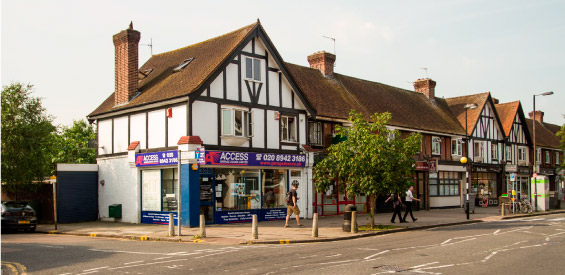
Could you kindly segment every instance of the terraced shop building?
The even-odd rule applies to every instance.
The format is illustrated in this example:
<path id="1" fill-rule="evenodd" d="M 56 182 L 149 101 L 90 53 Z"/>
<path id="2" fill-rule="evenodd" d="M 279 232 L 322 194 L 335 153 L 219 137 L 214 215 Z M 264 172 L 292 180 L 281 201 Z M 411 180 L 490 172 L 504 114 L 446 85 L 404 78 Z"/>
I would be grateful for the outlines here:
<path id="1" fill-rule="evenodd" d="M 130 27 L 113 36 L 115 48 L 115 91 L 88 116 L 89 120 L 97 125 L 99 178 L 105 184 L 99 186 L 99 212 L 101 218 L 136 223 L 168 223 L 168 213 L 176 213 L 181 207 L 181 225 L 198 226 L 200 213 L 204 214 L 208 223 L 250 222 L 252 214 L 257 214 L 260 220 L 283 219 L 286 214 L 285 195 L 293 181 L 300 183 L 300 206 L 305 216 L 311 216 L 312 210 L 307 184 L 312 163 L 301 148 L 307 141 L 308 121 L 315 118 L 315 112 L 289 73 L 285 64 L 261 25 L 259 21 L 235 31 L 186 47 L 152 56 L 144 65 L 138 68 L 138 44 L 141 33 Z M 109 217 L 109 205 L 122 204 L 122 217 Z"/>

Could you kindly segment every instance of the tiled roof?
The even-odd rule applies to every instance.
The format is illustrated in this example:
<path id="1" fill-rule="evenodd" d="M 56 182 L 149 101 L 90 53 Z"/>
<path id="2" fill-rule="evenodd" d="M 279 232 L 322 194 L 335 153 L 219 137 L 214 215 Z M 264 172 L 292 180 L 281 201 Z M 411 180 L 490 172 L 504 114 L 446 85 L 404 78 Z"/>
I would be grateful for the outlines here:
<path id="1" fill-rule="evenodd" d="M 90 117 L 104 113 L 160 101 L 187 95 L 198 90 L 201 86 L 244 40 L 248 35 L 261 24 L 258 22 L 232 32 L 186 47 L 152 56 L 139 70 L 141 72 L 152 69 L 153 71 L 146 77 L 139 80 L 139 90 L 140 94 L 125 105 L 114 106 L 114 92 L 109 96 L 98 108 L 88 115 Z M 185 60 L 190 58 L 194 58 L 191 63 L 182 70 L 176 72 L 172 70 Z"/>
<path id="2" fill-rule="evenodd" d="M 464 106 L 474 103 L 478 105 L 476 109 L 467 109 L 467 127 L 468 135 L 472 135 L 474 129 L 481 113 L 490 95 L 489 91 L 485 93 L 483 93 L 465 96 L 449 98 L 445 99 L 447 103 L 451 109 L 453 113 L 457 118 L 461 125 L 465 126 L 465 110 Z"/>
<path id="3" fill-rule="evenodd" d="M 560 139 L 555 134 L 560 130 L 560 126 L 552 124 L 546 123 L 541 123 L 536 120 L 536 138 L 535 142 L 536 146 L 539 146 L 551 148 L 558 149 L 560 145 Z M 533 133 L 533 121 L 535 120 L 530 119 L 526 119 L 526 120 L 530 133 Z"/>
<path id="4" fill-rule="evenodd" d="M 517 115 L 518 109 L 520 105 L 520 101 L 516 101 L 514 102 L 499 104 L 495 104 L 495 107 L 501 121 L 504 130 L 504 134 L 508 137 L 512 128 L 515 116 Z"/>
<path id="5" fill-rule="evenodd" d="M 290 74 L 300 88 L 318 116 L 333 118 L 347 119 L 350 110 L 354 109 L 362 114 L 367 118 L 374 113 L 391 112 L 392 118 L 389 125 L 414 129 L 464 135 L 464 130 L 455 118 L 445 100 L 438 98 L 431 100 L 427 99 L 423 94 L 375 82 L 368 81 L 339 74 L 335 74 L 331 77 L 324 77 L 319 70 L 292 64 L 284 63 Z"/>

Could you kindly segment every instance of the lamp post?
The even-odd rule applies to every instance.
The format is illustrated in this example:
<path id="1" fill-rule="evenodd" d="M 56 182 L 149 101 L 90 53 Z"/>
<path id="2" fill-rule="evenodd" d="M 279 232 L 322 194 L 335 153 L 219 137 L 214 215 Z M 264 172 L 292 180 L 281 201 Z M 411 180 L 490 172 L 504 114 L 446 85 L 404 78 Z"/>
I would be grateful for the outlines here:
<path id="1" fill-rule="evenodd" d="M 469 140 L 468 134 L 467 117 L 467 113 L 468 109 L 474 109 L 478 107 L 478 105 L 474 103 L 470 103 L 472 104 L 467 104 L 464 106 L 465 112 L 465 143 L 467 147 L 465 151 L 465 157 L 462 157 L 460 161 L 464 164 L 466 165 L 466 217 L 468 221 L 470 219 L 470 215 L 469 188 L 469 172 L 470 165 L 468 162 Z"/>
<path id="2" fill-rule="evenodd" d="M 534 186 L 534 211 L 537 212 L 537 173 L 540 172 L 536 170 L 537 166 L 536 158 L 537 154 L 536 145 L 536 133 L 535 129 L 536 121 L 535 116 L 536 118 L 535 97 L 538 96 L 545 96 L 552 95 L 554 91 L 551 91 L 540 94 L 533 95 L 533 117 L 534 115 L 533 124 L 533 146 L 534 150 L 533 155 L 533 164 Z"/>

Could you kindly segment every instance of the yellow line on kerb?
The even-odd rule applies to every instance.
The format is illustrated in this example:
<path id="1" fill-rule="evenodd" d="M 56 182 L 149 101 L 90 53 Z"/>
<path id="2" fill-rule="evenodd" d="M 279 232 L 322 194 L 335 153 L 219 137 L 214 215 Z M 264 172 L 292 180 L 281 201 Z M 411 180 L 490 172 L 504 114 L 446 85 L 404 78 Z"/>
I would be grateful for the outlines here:
<path id="1" fill-rule="evenodd" d="M 286 244 L 284 243 L 288 244 L 291 242 L 288 240 L 279 240 L 280 244 Z"/>
<path id="2" fill-rule="evenodd" d="M 149 237 L 147 236 L 143 236 L 139 238 L 141 239 L 139 240 L 144 241 L 149 240 Z"/>
<path id="3" fill-rule="evenodd" d="M 96 237 L 96 233 L 90 233 L 90 237 Z"/>

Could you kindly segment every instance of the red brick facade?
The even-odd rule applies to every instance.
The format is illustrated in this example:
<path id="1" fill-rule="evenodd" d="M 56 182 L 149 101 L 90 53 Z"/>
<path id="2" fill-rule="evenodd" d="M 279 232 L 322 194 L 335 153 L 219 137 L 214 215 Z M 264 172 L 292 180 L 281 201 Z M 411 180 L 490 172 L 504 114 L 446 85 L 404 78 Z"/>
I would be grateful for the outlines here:
<path id="1" fill-rule="evenodd" d="M 333 76 L 333 73 L 334 63 L 336 59 L 336 55 L 323 51 L 322 51 L 314 53 L 307 58 L 311 68 L 314 68 L 320 70 L 324 76 Z"/>
<path id="2" fill-rule="evenodd" d="M 140 32 L 134 30 L 131 23 L 130 27 L 113 36 L 113 41 L 115 48 L 115 89 L 114 104 L 118 105 L 127 103 L 137 91 L 138 87 L 138 45 L 140 38 Z"/>
<path id="3" fill-rule="evenodd" d="M 414 87 L 415 91 L 424 94 L 429 99 L 431 99 L 435 98 L 435 90 L 436 82 L 428 78 L 423 78 L 425 79 L 419 79 L 414 82 Z"/>

